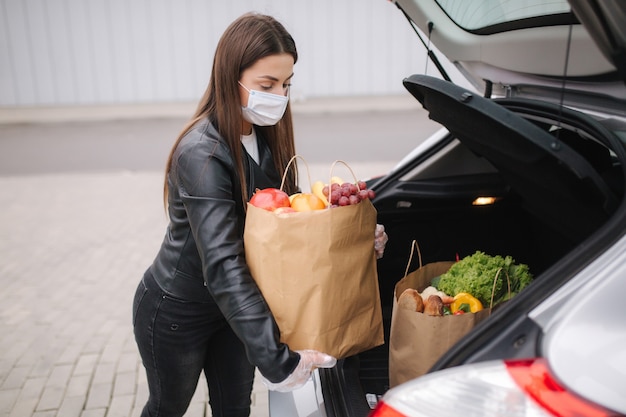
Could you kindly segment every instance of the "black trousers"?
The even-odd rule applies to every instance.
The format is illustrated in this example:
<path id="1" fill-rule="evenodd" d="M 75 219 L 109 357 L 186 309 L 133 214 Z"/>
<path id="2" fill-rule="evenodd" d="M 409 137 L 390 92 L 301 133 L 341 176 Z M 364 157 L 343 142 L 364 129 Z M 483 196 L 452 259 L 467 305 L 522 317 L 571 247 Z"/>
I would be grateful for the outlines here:
<path id="1" fill-rule="evenodd" d="M 142 412 L 142 417 L 174 417 L 183 416 L 197 387 L 200 375 L 203 370 L 208 384 L 210 405 L 213 417 L 247 417 L 250 413 L 251 397 L 254 375 L 254 368 L 247 359 L 243 345 L 230 328 L 215 303 L 190 302 L 174 298 L 162 292 L 148 271 L 138 285 L 133 304 L 133 321 L 135 337 L 147 376 L 149 398 Z"/>

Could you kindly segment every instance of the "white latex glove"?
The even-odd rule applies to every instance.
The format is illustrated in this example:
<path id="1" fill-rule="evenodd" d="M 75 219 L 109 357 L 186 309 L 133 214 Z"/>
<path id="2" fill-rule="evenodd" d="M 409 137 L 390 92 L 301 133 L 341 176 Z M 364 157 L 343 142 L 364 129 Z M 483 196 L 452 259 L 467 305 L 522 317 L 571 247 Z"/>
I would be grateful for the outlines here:
<path id="1" fill-rule="evenodd" d="M 291 374 L 284 380 L 278 383 L 273 383 L 269 381 L 261 375 L 262 380 L 269 390 L 283 392 L 289 392 L 304 386 L 311 376 L 312 373 L 315 368 L 331 368 L 335 366 L 337 361 L 334 357 L 315 350 L 301 350 L 296 352 L 300 355 L 300 360 L 297 366 Z"/>
<path id="2" fill-rule="evenodd" d="M 382 258 L 384 253 L 385 247 L 388 240 L 388 236 L 386 233 L 383 225 L 377 224 L 376 226 L 375 233 L 374 248 L 376 252 L 377 259 Z"/>

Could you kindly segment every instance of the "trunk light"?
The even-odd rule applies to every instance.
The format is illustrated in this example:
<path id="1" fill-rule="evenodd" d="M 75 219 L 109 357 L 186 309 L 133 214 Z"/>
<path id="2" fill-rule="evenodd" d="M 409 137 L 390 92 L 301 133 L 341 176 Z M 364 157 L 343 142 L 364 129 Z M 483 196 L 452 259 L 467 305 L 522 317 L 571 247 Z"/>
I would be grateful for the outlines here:
<path id="1" fill-rule="evenodd" d="M 472 205 L 479 206 L 486 205 L 490 205 L 494 204 L 497 200 L 497 198 L 495 197 L 488 196 L 484 196 L 482 197 L 477 197 L 474 201 L 473 199 Z"/>

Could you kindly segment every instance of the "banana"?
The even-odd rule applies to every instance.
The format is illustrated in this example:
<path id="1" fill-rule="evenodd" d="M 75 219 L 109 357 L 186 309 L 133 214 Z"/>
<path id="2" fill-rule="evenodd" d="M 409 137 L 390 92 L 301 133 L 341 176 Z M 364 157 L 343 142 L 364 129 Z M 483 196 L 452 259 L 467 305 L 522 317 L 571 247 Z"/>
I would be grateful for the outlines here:
<path id="1" fill-rule="evenodd" d="M 312 186 L 312 193 L 314 194 L 323 201 L 326 206 L 328 205 L 328 201 L 326 197 L 323 193 L 322 191 L 325 186 L 325 184 L 321 181 L 316 181 Z"/>

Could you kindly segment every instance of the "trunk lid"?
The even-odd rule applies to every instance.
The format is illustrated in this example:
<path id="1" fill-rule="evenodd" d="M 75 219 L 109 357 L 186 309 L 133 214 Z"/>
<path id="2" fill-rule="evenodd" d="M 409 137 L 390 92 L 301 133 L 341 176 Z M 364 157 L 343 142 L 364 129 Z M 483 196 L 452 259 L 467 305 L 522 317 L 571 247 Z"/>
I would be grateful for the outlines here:
<path id="1" fill-rule="evenodd" d="M 396 4 L 419 30 L 425 44 L 431 44 L 461 71 L 474 88 L 486 96 L 534 98 L 577 108 L 624 116 L 626 105 L 626 45 L 626 29 L 619 25 L 626 13 L 626 3 L 615 0 L 572 1 L 546 2 L 539 0 L 522 3 L 501 1 L 489 2 L 470 0 L 395 0 Z"/>

